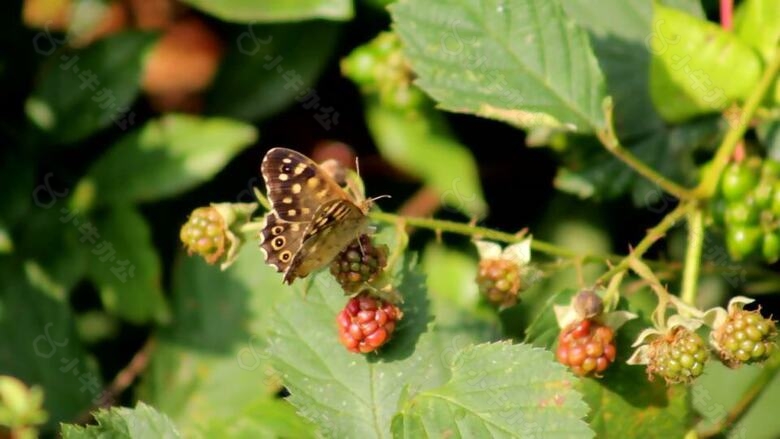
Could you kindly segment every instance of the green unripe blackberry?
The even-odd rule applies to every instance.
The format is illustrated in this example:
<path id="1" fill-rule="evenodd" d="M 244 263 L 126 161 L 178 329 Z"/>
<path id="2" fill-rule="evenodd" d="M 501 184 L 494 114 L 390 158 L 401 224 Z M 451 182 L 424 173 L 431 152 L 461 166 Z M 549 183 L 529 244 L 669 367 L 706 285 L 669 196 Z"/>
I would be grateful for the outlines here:
<path id="1" fill-rule="evenodd" d="M 752 254 L 757 249 L 761 239 L 762 233 L 761 228 L 757 226 L 751 226 L 735 225 L 729 227 L 726 232 L 726 242 L 729 253 L 732 259 L 739 261 Z"/>
<path id="2" fill-rule="evenodd" d="M 759 178 L 759 174 L 758 170 L 744 162 L 738 163 L 730 163 L 723 172 L 720 188 L 723 196 L 727 201 L 736 201 L 742 199 L 757 186 Z"/>
<path id="3" fill-rule="evenodd" d="M 735 367 L 741 364 L 761 362 L 767 359 L 777 348 L 775 340 L 777 333 L 775 322 L 762 316 L 758 310 L 752 311 L 735 308 L 730 311 L 726 321 L 713 332 L 713 340 L 718 352 L 725 363 L 731 367 Z"/>
<path id="4" fill-rule="evenodd" d="M 702 374 L 705 364 L 709 357 L 709 352 L 704 342 L 699 335 L 681 326 L 671 329 L 667 334 L 652 341 L 650 345 L 649 354 L 650 360 L 647 366 L 648 374 L 662 376 L 668 384 L 689 383 Z"/>
<path id="5" fill-rule="evenodd" d="M 208 263 L 213 264 L 217 262 L 225 253 L 227 226 L 223 217 L 215 207 L 201 207 L 193 210 L 188 220 L 182 227 L 180 231 L 180 239 L 190 255 L 196 253 L 202 256 Z"/>
<path id="6" fill-rule="evenodd" d="M 777 230 L 773 232 L 768 232 L 763 235 L 762 246 L 762 254 L 767 263 L 773 263 L 780 259 L 780 236 Z"/>

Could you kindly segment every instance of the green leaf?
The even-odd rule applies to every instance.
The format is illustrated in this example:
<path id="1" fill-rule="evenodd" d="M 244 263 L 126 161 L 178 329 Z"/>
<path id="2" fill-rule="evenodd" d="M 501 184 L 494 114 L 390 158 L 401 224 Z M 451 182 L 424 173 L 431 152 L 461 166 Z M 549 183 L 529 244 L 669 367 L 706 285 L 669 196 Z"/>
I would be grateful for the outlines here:
<path id="1" fill-rule="evenodd" d="M 34 285 L 27 276 L 21 260 L 4 255 L 0 260 L 0 333 L 6 335 L 0 345 L 0 374 L 15 376 L 29 385 L 40 385 L 44 392 L 44 409 L 50 414 L 44 429 L 51 430 L 61 421 L 75 419 L 92 405 L 92 398 L 99 398 L 102 389 L 100 376 L 93 362 L 89 360 L 76 332 L 73 318 L 66 298 L 54 296 Z"/>
<path id="2" fill-rule="evenodd" d="M 253 0 L 183 0 L 188 4 L 207 13 L 226 21 L 237 22 L 257 22 L 301 21 L 306 19 L 321 18 L 335 20 L 348 20 L 352 18 L 354 13 L 352 4 L 352 0 L 271 0 L 260 2 Z"/>
<path id="3" fill-rule="evenodd" d="M 780 9 L 774 0 L 747 0 L 739 4 L 735 15 L 734 30 L 741 40 L 745 42 L 757 50 L 766 63 L 771 59 L 780 40 Z"/>
<path id="4" fill-rule="evenodd" d="M 24 268 L 30 281 L 37 287 L 54 297 L 65 300 L 74 286 L 84 277 L 87 269 L 89 242 L 81 242 L 82 237 L 78 226 L 69 219 L 69 210 L 65 207 L 65 202 L 58 202 L 55 198 L 51 203 L 39 204 L 27 213 L 24 221 L 19 223 L 15 231 L 15 252 L 24 263 Z M 47 197 L 39 193 L 41 202 Z"/>
<path id="5" fill-rule="evenodd" d="M 471 216 L 484 217 L 487 212 L 475 159 L 467 147 L 457 142 L 450 133 L 443 116 L 432 109 L 414 113 L 395 110 L 381 105 L 374 101 L 369 101 L 366 110 L 366 119 L 373 138 L 383 157 L 396 166 L 420 178 L 439 193 L 442 204 Z"/>
<path id="6" fill-rule="evenodd" d="M 693 117 L 722 110 L 733 102 L 745 99 L 757 84 L 762 70 L 761 58 L 749 46 L 732 33 L 724 31 L 717 25 L 671 8 L 656 4 L 654 11 L 654 21 L 660 24 L 658 31 L 650 40 L 652 56 L 650 75 L 650 94 L 656 108 L 665 120 L 672 122 L 680 122 Z"/>
<path id="7" fill-rule="evenodd" d="M 175 420 L 186 436 L 201 434 L 207 437 L 224 437 L 226 434 L 208 434 L 209 431 L 219 431 L 229 426 L 253 429 L 271 429 L 278 422 L 296 425 L 291 431 L 307 430 L 305 421 L 278 407 L 279 417 L 265 420 L 263 415 L 254 420 L 241 419 L 241 413 L 254 413 L 256 408 L 270 404 L 280 386 L 266 351 L 267 341 L 260 329 L 266 325 L 275 303 L 282 297 L 293 293 L 290 289 L 282 285 L 281 276 L 264 262 L 262 253 L 255 244 L 248 242 L 243 247 L 236 262 L 225 271 L 205 263 L 201 258 L 183 256 L 175 266 L 173 277 L 173 324 L 159 331 L 156 336 L 158 345 L 153 358 L 143 377 L 139 392 L 140 399 L 152 402 Z"/>
<path id="8" fill-rule="evenodd" d="M 313 88 L 335 49 L 341 24 L 327 21 L 248 26 L 235 38 L 236 42 L 226 54 L 207 98 L 207 113 L 252 121 L 263 119 L 285 109 L 301 98 L 309 88 Z M 289 75 L 300 74 L 300 86 L 284 78 L 286 71 Z M 265 68 L 278 57 L 282 57 L 276 68 Z"/>
<path id="9" fill-rule="evenodd" d="M 75 190 L 75 205 L 85 210 L 96 204 L 126 203 L 155 200 L 175 195 L 206 181 L 223 168 L 229 160 L 257 139 L 257 131 L 251 126 L 230 119 L 210 118 L 171 114 L 149 122 L 142 128 L 124 137 L 95 162 Z"/>
<path id="10" fill-rule="evenodd" d="M 738 404 L 758 376 L 762 374 L 767 369 L 759 365 L 744 365 L 737 369 L 730 369 L 714 361 L 708 364 L 703 375 L 694 382 L 692 393 L 693 406 L 703 419 L 703 425 L 705 429 L 715 422 L 722 421 L 724 416 Z M 727 436 L 737 438 L 742 437 L 754 439 L 770 439 L 780 436 L 780 419 L 777 415 L 777 408 L 780 403 L 780 373 L 776 373 L 773 379 L 761 389 L 761 393 L 750 406 L 744 416 L 727 432 Z"/>
<path id="11" fill-rule="evenodd" d="M 218 437 L 272 438 L 289 438 L 304 439 L 317 437 L 315 433 L 315 427 L 311 424 L 304 421 L 296 412 L 294 407 L 282 399 L 269 399 L 255 402 L 245 407 L 232 417 L 210 421 L 202 431 L 203 437 L 209 438 Z"/>
<path id="12" fill-rule="evenodd" d="M 175 426 L 166 415 L 157 411 L 152 407 L 139 401 L 135 408 L 117 407 L 99 410 L 93 414 L 98 425 L 83 426 L 63 424 L 62 429 L 62 435 L 64 439 L 117 438 L 142 439 L 151 437 L 168 439 L 181 437 Z"/>
<path id="13" fill-rule="evenodd" d="M 408 401 L 393 421 L 393 436 L 402 438 L 477 437 L 506 438 L 534 436 L 584 438 L 594 436 L 583 419 L 588 410 L 580 395 L 571 388 L 574 377 L 552 358 L 548 351 L 524 345 L 513 345 L 507 342 L 471 346 L 457 353 L 454 359 L 450 380 L 440 387 L 421 392 Z"/>
<path id="14" fill-rule="evenodd" d="M 151 239 L 151 234 L 147 223 L 137 210 L 127 205 L 116 205 L 109 211 L 94 215 L 94 226 L 97 236 L 88 234 L 83 236 L 92 236 L 89 241 L 91 249 L 89 257 L 88 276 L 98 289 L 104 306 L 107 310 L 135 324 L 139 324 L 151 321 L 163 322 L 169 320 L 169 312 L 161 286 L 161 264 Z M 111 250 L 116 251 L 112 258 Z"/>
<path id="15" fill-rule="evenodd" d="M 302 415 L 319 426 L 321 433 L 327 437 L 388 437 L 390 433 L 390 421 L 402 399 L 427 388 L 439 385 L 447 379 L 447 364 L 456 350 L 452 348 L 456 341 L 441 337 L 429 327 L 428 304 L 421 274 L 412 268 L 408 260 L 403 262 L 394 284 L 406 300 L 402 305 L 404 316 L 398 325 L 391 341 L 381 349 L 380 354 L 362 355 L 349 352 L 339 342 L 334 318 L 347 302 L 340 287 L 329 273 L 320 273 L 312 278 L 305 296 L 301 297 L 300 288 L 277 306 L 270 327 L 272 360 L 275 367 L 283 373 L 282 378 L 291 395 L 288 399 Z"/>
<path id="16" fill-rule="evenodd" d="M 566 15 L 557 0 L 493 0 L 486 2 L 471 0 L 451 0 L 445 4 L 420 0 L 401 0 L 390 7 L 395 27 L 405 46 L 404 51 L 418 77 L 417 84 L 437 101 L 444 110 L 475 114 L 504 121 L 521 127 L 538 126 L 552 126 L 588 133 L 604 127 L 605 121 L 601 105 L 606 95 L 604 80 L 586 33 Z"/>
<path id="17" fill-rule="evenodd" d="M 45 133 L 51 143 L 60 144 L 73 143 L 111 125 L 114 119 L 121 122 L 124 118 L 122 109 L 129 109 L 138 94 L 146 54 L 157 38 L 154 34 L 139 32 L 124 32 L 103 39 L 83 50 L 72 53 L 58 52 L 42 73 L 42 79 L 26 103 L 27 116 Z M 105 103 L 97 95 L 107 96 Z M 127 121 L 131 127 L 132 121 L 128 115 Z M 122 126 L 115 122 L 122 131 Z"/>
<path id="18" fill-rule="evenodd" d="M 565 12 L 588 31 L 595 54 L 607 80 L 608 91 L 615 105 L 614 120 L 617 132 L 622 139 L 649 133 L 664 127 L 663 122 L 652 104 L 649 92 L 649 76 L 650 54 L 647 49 L 645 41 L 652 32 L 652 3 L 645 0 L 606 0 L 600 3 L 600 7 L 593 7 L 593 3 L 587 0 L 562 0 Z"/>

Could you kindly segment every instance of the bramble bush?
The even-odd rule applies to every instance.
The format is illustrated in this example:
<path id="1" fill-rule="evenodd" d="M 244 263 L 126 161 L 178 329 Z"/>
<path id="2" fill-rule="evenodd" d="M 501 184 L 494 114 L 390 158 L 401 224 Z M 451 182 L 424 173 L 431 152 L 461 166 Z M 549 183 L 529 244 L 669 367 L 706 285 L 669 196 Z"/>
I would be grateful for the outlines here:
<path id="1" fill-rule="evenodd" d="M 306 1 L 172 0 L 149 1 L 27 0 L 2 18 L 0 71 L 6 116 L 0 125 L 2 208 L 0 216 L 0 437 L 298 437 L 697 437 L 772 438 L 780 436 L 777 328 L 780 245 L 780 12 L 775 0 L 604 0 L 449 0 L 313 0 Z"/>

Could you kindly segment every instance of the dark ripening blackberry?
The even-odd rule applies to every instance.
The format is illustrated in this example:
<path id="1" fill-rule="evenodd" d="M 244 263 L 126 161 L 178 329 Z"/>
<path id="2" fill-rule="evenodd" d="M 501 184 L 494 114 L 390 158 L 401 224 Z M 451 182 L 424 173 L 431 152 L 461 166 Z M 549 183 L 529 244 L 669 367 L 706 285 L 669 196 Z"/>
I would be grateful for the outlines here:
<path id="1" fill-rule="evenodd" d="M 387 245 L 374 246 L 369 235 L 361 235 L 358 240 L 353 241 L 331 262 L 330 271 L 347 293 L 353 293 L 362 289 L 367 283 L 371 283 L 381 272 L 387 264 Z"/>
<path id="2" fill-rule="evenodd" d="M 653 340 L 650 345 L 649 354 L 650 360 L 647 366 L 648 375 L 652 379 L 653 375 L 662 376 L 668 384 L 689 383 L 702 374 L 705 364 L 709 357 L 709 352 L 704 342 L 699 335 L 681 326 L 677 326 L 669 331 L 666 335 Z"/>
<path id="3" fill-rule="evenodd" d="M 775 339 L 777 335 L 776 325 L 774 321 L 761 315 L 759 310 L 749 311 L 742 309 L 732 309 L 729 314 L 726 321 L 714 331 L 713 337 L 717 350 L 723 361 L 731 367 L 752 363 L 761 362 L 767 359 L 777 348 Z"/>
<path id="4" fill-rule="evenodd" d="M 365 291 L 357 296 L 350 299 L 337 318 L 340 342 L 350 351 L 357 353 L 368 353 L 376 350 L 389 341 L 395 329 L 397 323 L 402 317 L 402 313 L 399 308 L 392 304 L 372 296 Z"/>
<path id="5" fill-rule="evenodd" d="M 516 304 L 521 286 L 521 282 L 520 269 L 515 261 L 505 259 L 486 259 L 479 262 L 478 272 L 476 281 L 478 285 L 480 293 L 492 304 L 503 308 L 510 307 Z"/>
<path id="6" fill-rule="evenodd" d="M 191 214 L 188 220 L 182 227 L 180 231 L 180 238 L 190 255 L 196 253 L 202 256 L 208 263 L 213 264 L 217 262 L 225 253 L 226 237 L 226 230 L 227 226 L 222 216 L 216 208 L 210 206 L 195 209 Z"/>
<path id="7" fill-rule="evenodd" d="M 582 376 L 591 375 L 600 376 L 616 358 L 616 347 L 614 343 L 614 331 L 609 327 L 592 320 L 585 319 L 571 324 L 564 328 L 559 335 L 556 357 L 559 362 L 569 367 L 575 375 Z"/>

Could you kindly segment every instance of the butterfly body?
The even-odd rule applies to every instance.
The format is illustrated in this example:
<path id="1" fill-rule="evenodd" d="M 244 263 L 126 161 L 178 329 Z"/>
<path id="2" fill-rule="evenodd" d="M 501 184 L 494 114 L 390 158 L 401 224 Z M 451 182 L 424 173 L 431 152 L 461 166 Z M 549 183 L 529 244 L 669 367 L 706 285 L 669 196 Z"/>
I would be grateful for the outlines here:
<path id="1" fill-rule="evenodd" d="M 371 203 L 366 200 L 357 200 L 338 185 L 334 179 L 309 158 L 295 151 L 284 148 L 273 148 L 266 155 L 261 166 L 261 171 L 266 184 L 268 196 L 272 209 L 266 216 L 261 233 L 260 245 L 266 256 L 266 262 L 284 274 L 284 282 L 290 284 L 297 278 L 301 278 L 327 265 L 345 247 L 368 228 L 368 211 Z"/>

